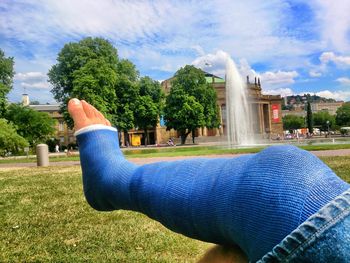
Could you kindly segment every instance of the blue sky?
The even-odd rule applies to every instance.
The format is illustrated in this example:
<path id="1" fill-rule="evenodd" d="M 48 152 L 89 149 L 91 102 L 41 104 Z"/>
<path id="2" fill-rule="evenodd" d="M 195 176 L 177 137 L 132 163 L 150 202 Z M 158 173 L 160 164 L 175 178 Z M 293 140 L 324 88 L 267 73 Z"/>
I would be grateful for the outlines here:
<path id="1" fill-rule="evenodd" d="M 350 0 L 322 0 L 296 1 L 272 0 L 267 1 L 255 0 L 171 1 L 159 0 L 141 1 L 103 0 L 99 1 L 91 0 L 0 0 L 0 47 L 7 55 L 15 58 L 15 74 L 14 87 L 8 97 L 10 101 L 16 102 L 21 100 L 21 95 L 25 89 L 32 100 L 37 100 L 43 103 L 54 103 L 46 73 L 56 61 L 57 55 L 65 43 L 77 41 L 87 36 L 107 38 L 118 50 L 120 57 L 129 59 L 136 65 L 142 76 L 146 75 L 158 80 L 163 80 L 172 76 L 176 70 L 187 64 L 192 64 L 214 74 L 225 76 L 225 53 L 229 54 L 235 61 L 243 76 L 260 76 L 264 93 L 285 95 L 300 94 L 306 92 L 345 101 L 350 101 Z"/>

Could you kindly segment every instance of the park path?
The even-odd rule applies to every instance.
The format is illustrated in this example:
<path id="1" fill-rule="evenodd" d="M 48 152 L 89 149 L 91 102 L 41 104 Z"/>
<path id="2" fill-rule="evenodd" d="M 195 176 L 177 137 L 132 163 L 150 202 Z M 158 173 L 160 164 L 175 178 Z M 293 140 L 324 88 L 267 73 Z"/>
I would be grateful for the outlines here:
<path id="1" fill-rule="evenodd" d="M 188 156 L 166 157 L 140 158 L 129 158 L 130 161 L 134 163 L 139 165 L 144 164 L 157 162 L 162 161 L 169 161 L 186 159 L 195 158 L 211 158 L 234 157 L 238 157 L 244 154 L 225 154 L 223 155 L 218 155 L 196 156 Z M 315 155 L 320 157 L 327 156 L 350 156 L 350 149 L 339 149 L 337 150 L 310 151 Z M 2 167 L 3 168 L 26 167 L 36 167 L 36 163 L 23 163 L 19 162 L 17 163 L 8 163 L 0 164 L 0 171 Z M 64 161 L 60 162 L 50 162 L 50 166 L 69 166 L 80 165 L 80 161 Z"/>

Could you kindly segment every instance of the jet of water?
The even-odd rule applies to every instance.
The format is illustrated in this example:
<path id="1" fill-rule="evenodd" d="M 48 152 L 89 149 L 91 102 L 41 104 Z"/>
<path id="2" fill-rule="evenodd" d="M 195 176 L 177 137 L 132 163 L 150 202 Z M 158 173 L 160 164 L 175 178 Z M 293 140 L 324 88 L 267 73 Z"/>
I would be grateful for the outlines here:
<path id="1" fill-rule="evenodd" d="M 252 120 L 248 102 L 247 99 L 247 89 L 246 82 L 242 78 L 239 72 L 235 63 L 227 53 L 226 68 L 226 114 L 227 118 L 226 123 L 228 139 L 229 146 L 238 145 L 247 145 L 254 144 L 254 139 L 252 127 Z"/>

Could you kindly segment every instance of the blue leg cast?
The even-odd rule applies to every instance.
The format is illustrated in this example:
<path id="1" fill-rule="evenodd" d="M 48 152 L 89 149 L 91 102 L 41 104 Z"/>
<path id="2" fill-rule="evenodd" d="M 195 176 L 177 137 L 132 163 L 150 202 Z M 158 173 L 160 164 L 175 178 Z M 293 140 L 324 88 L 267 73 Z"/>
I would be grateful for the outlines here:
<path id="1" fill-rule="evenodd" d="M 233 158 L 208 159 L 202 158 L 181 161 L 154 163 L 141 166 L 137 166 L 127 161 L 123 156 L 119 148 L 117 131 L 107 130 L 97 130 L 84 133 L 77 136 L 83 173 L 84 192 L 87 200 L 94 209 L 107 211 L 121 209 L 139 211 L 160 222 L 171 230 L 199 240 L 220 244 L 238 244 L 253 262 L 268 252 L 299 225 L 331 200 L 349 188 L 349 185 L 336 176 L 325 164 L 312 154 L 292 146 L 277 146 L 268 148 L 257 154 Z"/>

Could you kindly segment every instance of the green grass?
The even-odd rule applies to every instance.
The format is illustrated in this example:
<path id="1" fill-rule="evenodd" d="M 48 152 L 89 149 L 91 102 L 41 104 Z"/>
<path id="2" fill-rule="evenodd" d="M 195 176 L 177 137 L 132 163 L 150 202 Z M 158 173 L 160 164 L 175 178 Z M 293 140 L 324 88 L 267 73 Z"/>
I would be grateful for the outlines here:
<path id="1" fill-rule="evenodd" d="M 208 244 L 187 238 L 169 231 L 158 223 L 138 213 L 126 211 L 116 211 L 108 213 L 97 212 L 90 208 L 83 197 L 80 167 L 54 167 L 48 168 L 2 169 L 0 173 L 0 262 L 91 262 L 194 262 L 196 258 L 204 252 Z"/>
<path id="2" fill-rule="evenodd" d="M 124 155 L 128 158 L 141 158 L 164 157 L 189 156 L 219 155 L 222 154 L 234 154 L 251 153 L 257 153 L 268 146 L 251 147 L 241 148 L 236 148 L 230 149 L 222 147 L 216 146 L 184 146 L 182 147 L 171 147 L 151 148 L 123 149 Z M 324 144 L 320 145 L 303 145 L 297 146 L 308 151 L 329 150 L 346 149 L 350 149 L 350 144 Z M 10 157 L 12 158 L 1 159 L 0 163 L 19 163 L 36 162 L 36 158 L 22 158 Z M 79 161 L 79 156 L 73 156 L 69 157 L 63 156 L 57 157 L 50 157 L 50 162 L 71 161 Z"/>
<path id="3" fill-rule="evenodd" d="M 143 262 L 194 262 L 211 245 L 199 241 L 193 240 L 171 232 L 158 223 L 138 213 L 126 211 L 116 211 L 107 213 L 97 212 L 90 208 L 83 197 L 80 167 L 21 168 L 0 168 L 0 262 Z M 342 157 L 327 157 L 321 158 L 340 176 L 350 183 L 350 156 Z"/>

